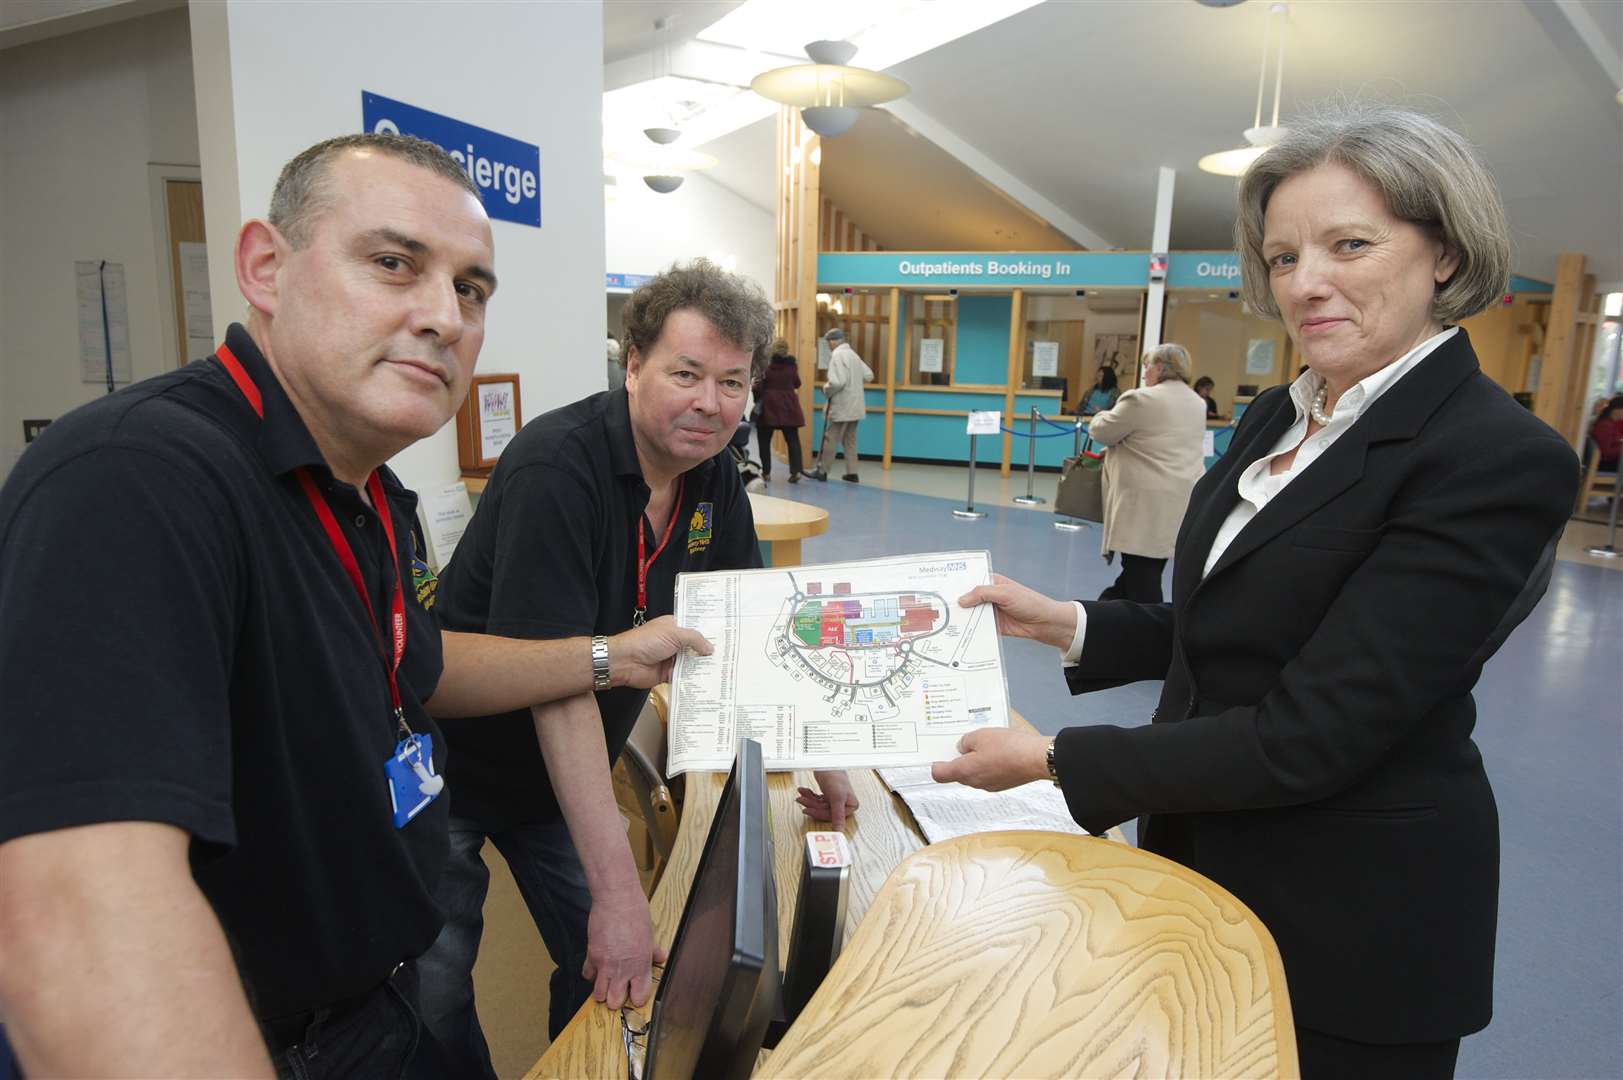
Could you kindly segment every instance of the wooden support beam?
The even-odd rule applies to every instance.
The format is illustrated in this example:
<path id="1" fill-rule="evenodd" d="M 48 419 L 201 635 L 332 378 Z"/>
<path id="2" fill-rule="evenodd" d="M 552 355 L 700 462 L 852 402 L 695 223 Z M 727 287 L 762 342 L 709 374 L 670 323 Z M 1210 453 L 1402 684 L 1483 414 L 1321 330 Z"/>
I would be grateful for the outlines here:
<path id="1" fill-rule="evenodd" d="M 901 336 L 903 298 L 900 289 L 894 287 L 889 290 L 889 331 L 885 359 L 885 405 L 882 467 L 887 470 L 891 467 L 893 441 L 893 425 L 895 405 L 895 378 L 898 348 Z"/>
<path id="2" fill-rule="evenodd" d="M 1023 290 L 1016 288 L 1012 292 L 1006 387 L 1003 412 L 1007 426 L 1012 426 L 1016 388 L 1023 365 L 1024 295 Z M 1004 477 L 1009 476 L 1011 471 L 1012 435 L 1006 432 L 1002 436 L 1000 474 Z"/>
<path id="3" fill-rule="evenodd" d="M 1559 257 L 1555 285 L 1547 324 L 1542 364 L 1534 400 L 1534 413 L 1562 435 L 1570 444 L 1577 445 L 1576 417 L 1567 415 L 1570 383 L 1583 380 L 1575 354 L 1577 314 L 1582 305 L 1585 257 L 1582 253 L 1564 253 Z"/>

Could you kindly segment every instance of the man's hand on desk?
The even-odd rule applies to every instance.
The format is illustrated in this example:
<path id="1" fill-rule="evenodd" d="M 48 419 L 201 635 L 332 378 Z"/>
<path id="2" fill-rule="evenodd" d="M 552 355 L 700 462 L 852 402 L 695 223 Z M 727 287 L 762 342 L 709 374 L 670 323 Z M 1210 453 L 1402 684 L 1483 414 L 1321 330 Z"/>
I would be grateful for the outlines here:
<path id="1" fill-rule="evenodd" d="M 710 655 L 714 647 L 697 631 L 679 627 L 672 616 L 662 616 L 633 629 L 611 637 L 608 642 L 611 680 L 614 686 L 629 686 L 646 689 L 669 680 L 675 657 L 684 647 L 703 655 Z"/>
<path id="2" fill-rule="evenodd" d="M 1070 647 L 1076 631 L 1077 618 L 1075 605 L 1069 602 L 1057 601 L 999 574 L 993 574 L 993 584 L 979 586 L 958 599 L 960 607 L 974 607 L 987 602 L 994 605 L 998 630 L 1001 635 L 1032 639 L 1064 651 Z"/>
<path id="3" fill-rule="evenodd" d="M 1002 791 L 1036 780 L 1048 779 L 1047 750 L 1053 737 L 1034 732 L 995 728 L 970 731 L 960 738 L 957 748 L 961 756 L 949 761 L 936 763 L 931 766 L 932 776 L 938 783 L 957 782 L 987 791 Z"/>
<path id="4" fill-rule="evenodd" d="M 805 815 L 814 819 L 830 821 L 834 830 L 843 830 L 847 814 L 858 809 L 859 805 L 848 776 L 845 771 L 818 771 L 813 774 L 820 791 L 800 786 L 796 800 L 802 807 Z"/>
<path id="5" fill-rule="evenodd" d="M 639 893 L 623 897 L 617 896 L 605 902 L 594 902 L 588 919 L 588 951 L 581 975 L 593 983 L 593 998 L 616 1010 L 626 1003 L 641 1008 L 648 1000 L 652 989 L 651 963 L 664 963 L 667 951 L 654 946 L 651 919 L 646 899 Z"/>

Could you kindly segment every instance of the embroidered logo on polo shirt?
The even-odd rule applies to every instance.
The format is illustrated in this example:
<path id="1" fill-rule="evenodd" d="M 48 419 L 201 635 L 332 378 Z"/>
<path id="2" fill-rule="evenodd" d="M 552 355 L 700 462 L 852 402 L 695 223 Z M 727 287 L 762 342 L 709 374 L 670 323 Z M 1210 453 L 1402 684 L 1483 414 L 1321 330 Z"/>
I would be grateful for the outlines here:
<path id="1" fill-rule="evenodd" d="M 713 504 L 709 502 L 700 502 L 696 506 L 690 520 L 687 547 L 689 555 L 705 550 L 710 544 L 713 528 Z"/>
<path id="2" fill-rule="evenodd" d="M 432 609 L 436 601 L 438 584 L 437 577 L 425 560 L 415 550 L 416 545 L 414 536 L 414 548 L 411 571 L 414 591 L 419 605 L 426 610 Z"/>

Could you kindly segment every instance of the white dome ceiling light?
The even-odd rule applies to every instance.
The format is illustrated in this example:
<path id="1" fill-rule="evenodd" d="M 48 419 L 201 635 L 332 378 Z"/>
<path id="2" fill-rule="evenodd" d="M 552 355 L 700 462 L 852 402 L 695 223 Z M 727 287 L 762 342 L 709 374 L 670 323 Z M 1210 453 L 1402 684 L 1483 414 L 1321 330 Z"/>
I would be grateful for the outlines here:
<path id="1" fill-rule="evenodd" d="M 612 151 L 606 160 L 610 169 L 638 173 L 647 187 L 659 194 L 669 194 L 682 186 L 687 173 L 710 168 L 717 164 L 715 157 L 695 151 L 679 148 L 674 145 L 681 136 L 681 132 L 675 128 L 651 127 L 642 132 L 651 145 L 633 149 Z"/>
<path id="2" fill-rule="evenodd" d="M 1240 176 L 1271 146 L 1288 134 L 1288 129 L 1279 125 L 1279 114 L 1284 65 L 1285 35 L 1288 19 L 1288 3 L 1274 2 L 1269 9 L 1269 27 L 1265 32 L 1253 125 L 1243 132 L 1246 146 L 1207 154 L 1198 161 L 1200 170 L 1224 176 Z M 1277 57 L 1272 118 L 1270 125 L 1262 125 L 1262 107 L 1268 72 L 1270 48 L 1268 33 L 1276 23 L 1278 28 Z"/>
<path id="3" fill-rule="evenodd" d="M 812 63 L 775 69 L 756 76 L 751 83 L 751 90 L 769 100 L 801 109 L 802 119 L 812 131 L 823 137 L 835 137 L 848 131 L 855 123 L 862 109 L 901 97 L 911 89 L 905 82 L 877 71 L 847 65 L 857 50 L 850 42 L 822 40 L 805 45 L 805 50 Z"/>

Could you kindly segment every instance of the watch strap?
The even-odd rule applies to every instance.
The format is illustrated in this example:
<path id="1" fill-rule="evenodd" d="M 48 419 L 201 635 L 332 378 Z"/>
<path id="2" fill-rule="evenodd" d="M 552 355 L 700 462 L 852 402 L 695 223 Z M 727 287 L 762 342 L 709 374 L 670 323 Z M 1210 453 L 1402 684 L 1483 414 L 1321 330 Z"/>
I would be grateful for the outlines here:
<path id="1" fill-rule="evenodd" d="M 591 638 L 592 685 L 594 692 L 611 688 L 608 642 L 606 636 L 598 635 Z"/>

